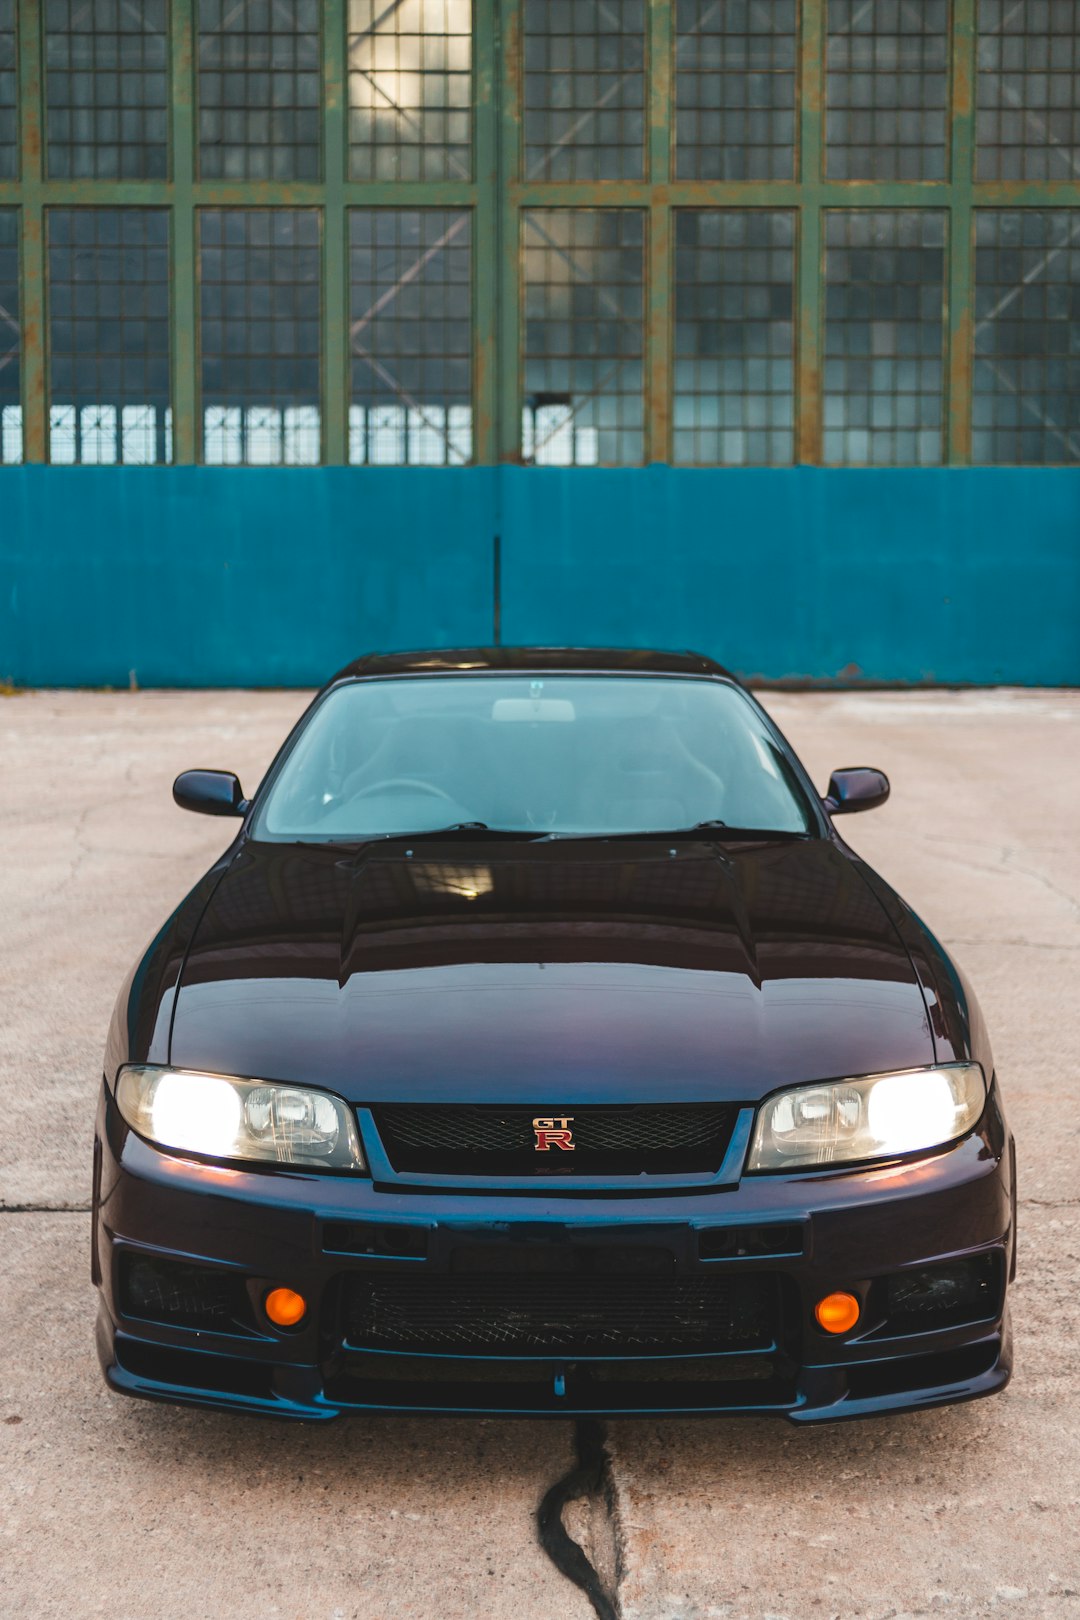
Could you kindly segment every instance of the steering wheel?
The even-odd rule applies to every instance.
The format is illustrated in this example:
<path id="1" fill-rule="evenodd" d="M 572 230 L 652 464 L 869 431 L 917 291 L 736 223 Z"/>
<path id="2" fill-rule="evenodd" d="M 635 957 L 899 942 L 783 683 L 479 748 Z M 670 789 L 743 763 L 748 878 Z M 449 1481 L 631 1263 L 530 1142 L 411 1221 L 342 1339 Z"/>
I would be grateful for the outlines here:
<path id="1" fill-rule="evenodd" d="M 452 804 L 458 803 L 449 793 L 432 784 L 418 779 L 399 777 L 372 784 L 349 796 L 351 801 L 401 789 L 418 791 Z"/>

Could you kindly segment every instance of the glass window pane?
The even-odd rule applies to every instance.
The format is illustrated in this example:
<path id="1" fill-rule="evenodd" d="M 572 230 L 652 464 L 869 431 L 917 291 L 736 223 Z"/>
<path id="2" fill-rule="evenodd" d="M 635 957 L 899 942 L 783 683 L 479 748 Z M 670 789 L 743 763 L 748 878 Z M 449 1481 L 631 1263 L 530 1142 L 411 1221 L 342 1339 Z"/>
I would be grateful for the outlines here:
<path id="1" fill-rule="evenodd" d="M 354 463 L 447 465 L 468 462 L 472 455 L 471 215 L 459 209 L 351 209 L 349 221 L 350 329 L 350 377 L 349 460 Z"/>
<path id="2" fill-rule="evenodd" d="M 306 464 L 319 462 L 321 454 L 320 384 L 321 272 L 320 212 L 315 209 L 248 209 L 201 209 L 199 221 L 200 337 L 204 462 L 220 464 Z"/>
<path id="3" fill-rule="evenodd" d="M 797 15 L 795 0 L 677 0 L 675 18 L 675 128 L 676 174 L 679 179 L 750 180 L 789 179 L 794 177 Z"/>
<path id="4" fill-rule="evenodd" d="M 1080 460 L 1080 209 L 1028 210 L 976 212 L 975 289 L 975 356 L 973 380 L 973 460 L 982 463 L 1074 463 Z"/>
<path id="5" fill-rule="evenodd" d="M 1007 0 L 978 0 L 976 174 L 977 180 L 1066 180 L 1080 178 L 1080 0 Z"/>
<path id="6" fill-rule="evenodd" d="M 943 451 L 943 313 L 946 217 L 943 211 L 900 210 L 876 212 L 851 210 L 826 213 L 825 370 L 823 392 L 824 460 L 827 464 L 920 465 L 940 463 Z"/>
<path id="7" fill-rule="evenodd" d="M 18 174 L 17 81 L 16 73 L 17 65 L 15 19 L 15 0 L 0 0 L 0 179 L 15 179 Z"/>
<path id="8" fill-rule="evenodd" d="M 125 208 L 51 208 L 46 211 L 49 329 L 50 460 L 104 464 L 124 462 L 159 463 L 171 460 L 169 300 L 169 223 L 166 209 Z"/>
<path id="9" fill-rule="evenodd" d="M 921 0 L 917 5 L 898 0 L 827 0 L 826 170 L 830 179 L 903 180 L 941 180 L 947 177 L 947 141 L 949 14 L 948 0 Z"/>
<path id="10" fill-rule="evenodd" d="M 79 179 L 164 179 L 167 175 L 168 67 L 168 0 L 141 0 L 141 4 L 119 4 L 117 0 L 46 0 L 44 11 L 47 165 L 50 178 Z"/>
<path id="11" fill-rule="evenodd" d="M 12 208 L 0 209 L 0 464 L 20 462 L 22 458 L 22 424 L 20 378 L 19 273 L 18 246 L 18 211 Z"/>
<path id="12" fill-rule="evenodd" d="M 318 181 L 321 171 L 322 78 L 318 0 L 233 0 L 227 5 L 202 2 L 199 14 L 199 166 L 202 179 L 300 181 Z"/>
<path id="13" fill-rule="evenodd" d="M 537 465 L 634 464 L 643 460 L 643 363 L 644 343 L 643 298 L 644 214 L 630 209 L 532 209 L 524 213 L 524 335 L 523 460 Z"/>
<path id="14" fill-rule="evenodd" d="M 637 179 L 643 176 L 645 125 L 645 0 L 524 0 L 524 178 L 535 181 Z"/>
<path id="15" fill-rule="evenodd" d="M 793 460 L 794 381 L 793 348 L 794 216 L 790 212 L 678 210 L 675 221 L 675 345 L 673 403 L 673 458 L 677 463 L 734 465 L 788 463 Z"/>
<path id="16" fill-rule="evenodd" d="M 472 112 L 471 66 L 472 0 L 348 0 L 349 171 L 355 180 L 468 180 L 471 176 Z"/>

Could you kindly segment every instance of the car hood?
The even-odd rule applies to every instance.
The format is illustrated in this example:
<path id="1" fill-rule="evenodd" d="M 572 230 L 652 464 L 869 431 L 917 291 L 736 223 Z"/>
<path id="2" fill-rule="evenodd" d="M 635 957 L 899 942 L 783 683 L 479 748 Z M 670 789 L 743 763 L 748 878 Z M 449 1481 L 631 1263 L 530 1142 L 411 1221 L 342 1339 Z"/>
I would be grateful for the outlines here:
<path id="1" fill-rule="evenodd" d="M 448 844 L 378 845 L 361 855 L 329 846 L 244 845 L 219 883 L 193 937 L 175 1006 L 170 1061 L 190 1068 L 317 1084 L 358 1103 L 403 1099 L 545 1103 L 621 1100 L 755 1100 L 781 1084 L 914 1066 L 933 1060 L 935 1051 L 922 996 L 906 950 L 854 861 L 829 840 L 716 845 L 709 843 Z"/>

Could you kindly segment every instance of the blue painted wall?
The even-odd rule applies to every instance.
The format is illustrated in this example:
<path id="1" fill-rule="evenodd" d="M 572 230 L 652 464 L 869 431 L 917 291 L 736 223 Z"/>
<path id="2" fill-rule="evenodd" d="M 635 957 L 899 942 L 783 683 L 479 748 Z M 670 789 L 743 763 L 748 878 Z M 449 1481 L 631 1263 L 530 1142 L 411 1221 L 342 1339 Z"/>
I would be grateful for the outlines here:
<path id="1" fill-rule="evenodd" d="M 0 676 L 25 685 L 128 685 L 132 670 L 139 685 L 307 685 L 365 649 L 485 643 L 493 634 L 492 537 L 502 535 L 502 640 L 695 646 L 746 675 L 770 680 L 1080 684 L 1080 469 L 775 470 L 571 469 L 142 469 L 21 467 L 0 470 Z"/>

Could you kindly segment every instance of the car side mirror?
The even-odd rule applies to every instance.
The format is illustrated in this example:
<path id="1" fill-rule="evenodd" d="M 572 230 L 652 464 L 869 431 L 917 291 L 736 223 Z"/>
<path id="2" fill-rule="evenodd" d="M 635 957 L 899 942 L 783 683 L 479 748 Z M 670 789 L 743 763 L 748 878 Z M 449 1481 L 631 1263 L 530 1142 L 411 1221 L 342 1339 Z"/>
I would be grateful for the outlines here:
<path id="1" fill-rule="evenodd" d="M 824 801 L 825 807 L 831 815 L 859 812 L 874 808 L 884 803 L 890 795 L 890 785 L 887 776 L 879 770 L 866 767 L 836 769 L 830 777 L 828 794 Z"/>
<path id="2" fill-rule="evenodd" d="M 241 785 L 236 775 L 230 772 L 204 769 L 194 769 L 180 773 L 173 785 L 173 797 L 177 805 L 187 810 L 210 815 L 239 817 L 247 812 L 249 801 L 245 799 Z"/>

